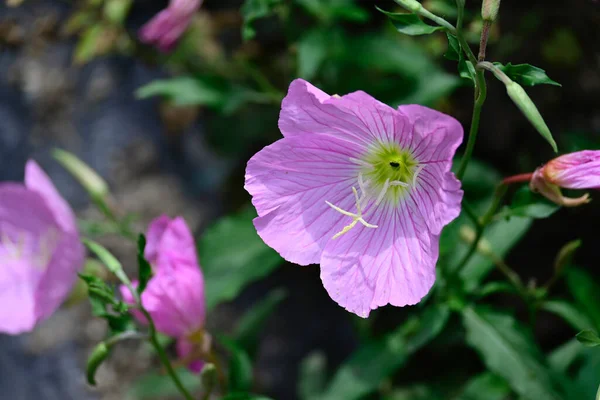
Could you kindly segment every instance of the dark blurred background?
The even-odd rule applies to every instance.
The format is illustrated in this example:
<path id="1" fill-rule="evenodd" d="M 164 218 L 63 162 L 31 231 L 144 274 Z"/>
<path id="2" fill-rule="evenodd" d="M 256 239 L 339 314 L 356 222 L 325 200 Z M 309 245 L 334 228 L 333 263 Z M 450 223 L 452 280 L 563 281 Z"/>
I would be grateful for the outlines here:
<path id="1" fill-rule="evenodd" d="M 75 12 L 86 7 L 85 3 L 55 0 L 25 0 L 15 8 L 0 4 L 0 180 L 22 180 L 25 160 L 35 157 L 81 216 L 94 216 L 85 193 L 51 158 L 48 150 L 57 146 L 76 153 L 108 180 L 121 207 L 138 215 L 141 231 L 150 219 L 162 213 L 183 215 L 199 235 L 219 215 L 240 209 L 250 198 L 243 190 L 243 172 L 248 158 L 278 137 L 276 104 L 244 106 L 232 113 L 204 106 L 174 105 L 159 97 L 137 100 L 134 91 L 156 79 L 192 73 L 211 76 L 220 65 L 237 64 L 225 73 L 240 82 L 267 79 L 274 92 L 285 92 L 289 82 L 299 74 L 330 93 L 342 94 L 361 89 L 390 104 L 421 102 L 457 117 L 468 132 L 473 93 L 468 81 L 457 79 L 456 63 L 443 58 L 447 43 L 444 34 L 409 39 L 400 37 L 374 6 L 389 10 L 396 8 L 392 0 L 359 1 L 364 16 L 353 19 L 318 18 L 299 5 L 290 5 L 292 10 L 286 17 L 269 16 L 255 22 L 256 38 L 243 43 L 240 32 L 239 0 L 205 0 L 194 29 L 174 55 L 167 57 L 140 43 L 123 51 L 113 49 L 74 63 L 82 36 L 65 28 Z M 542 68 L 563 87 L 537 86 L 528 90 L 558 142 L 561 153 L 600 146 L 600 3 L 592 0 L 556 1 L 504 1 L 490 40 L 488 60 L 532 64 Z M 322 351 L 330 371 L 354 350 L 367 323 L 376 334 L 401 321 L 406 310 L 385 308 L 374 313 L 369 322 L 357 321 L 329 299 L 319 280 L 318 268 L 285 265 L 267 278 L 248 287 L 234 302 L 220 306 L 208 322 L 216 329 L 229 330 L 239 314 L 275 286 L 287 288 L 289 295 L 265 327 L 256 360 L 257 389 L 277 399 L 295 399 L 299 363 L 311 352 Z M 69 307 L 33 333 L 19 337 L 0 336 L 0 398 L 13 400 L 122 399 L 130 382 L 148 368 L 150 361 L 138 347 L 127 349 L 99 374 L 100 388 L 91 392 L 85 387 L 82 368 L 87 349 L 104 334 L 102 323 L 91 319 L 84 306 Z M 501 83 L 488 76 L 489 90 L 474 156 L 504 176 L 531 171 L 554 156 L 551 149 L 509 100 Z M 584 240 L 575 262 L 597 275 L 599 194 L 592 193 L 594 201 L 586 207 L 561 210 L 550 219 L 536 220 L 526 236 L 505 259 L 525 280 L 545 281 L 551 276 L 553 259 L 562 244 L 579 237 Z M 400 381 L 436 381 L 448 364 L 436 361 L 441 357 L 458 359 L 457 376 L 464 376 L 482 367 L 474 351 L 453 347 L 454 351 L 443 354 L 424 349 L 403 371 Z M 140 26 L 168 4 L 164 1 L 135 0 L 119 34 L 134 39 Z M 536 336 L 543 349 L 551 349 L 573 335 L 563 321 L 543 313 L 536 324 Z M 452 2 L 423 2 L 451 20 Z M 522 304 L 514 298 L 498 296 L 494 301 L 525 314 Z M 107 245 L 119 256 L 132 258 L 132 250 L 108 238 Z M 478 15 L 480 1 L 467 1 L 469 25 Z M 474 48 L 478 39 L 477 20 L 470 26 Z M 241 65 L 248 67 L 240 77 L 237 68 Z M 328 42 L 328 47 L 315 46 L 313 42 Z"/>

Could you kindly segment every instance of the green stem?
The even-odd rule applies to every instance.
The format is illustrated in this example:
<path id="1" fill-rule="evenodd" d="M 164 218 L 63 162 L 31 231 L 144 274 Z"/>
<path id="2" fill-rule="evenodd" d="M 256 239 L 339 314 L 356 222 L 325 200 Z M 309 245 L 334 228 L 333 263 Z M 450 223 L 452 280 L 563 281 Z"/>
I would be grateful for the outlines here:
<path id="1" fill-rule="evenodd" d="M 193 396 L 187 390 L 179 378 L 163 348 L 158 341 L 156 329 L 153 321 L 146 308 L 140 307 L 141 310 L 148 322 L 149 334 L 149 340 L 157 353 L 160 360 L 176 387 L 186 400 L 194 400 Z"/>

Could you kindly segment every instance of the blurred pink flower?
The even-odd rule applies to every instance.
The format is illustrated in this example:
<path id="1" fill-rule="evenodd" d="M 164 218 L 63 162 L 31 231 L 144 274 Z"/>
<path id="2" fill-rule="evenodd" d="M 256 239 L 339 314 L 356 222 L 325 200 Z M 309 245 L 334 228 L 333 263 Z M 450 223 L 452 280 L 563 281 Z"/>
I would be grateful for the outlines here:
<path id="1" fill-rule="evenodd" d="M 140 37 L 142 41 L 151 44 L 156 44 L 161 51 L 167 52 L 173 49 L 181 35 L 183 34 L 191 22 L 194 15 L 201 5 L 203 0 L 170 0 L 169 6 L 157 14 L 140 29 Z"/>
<path id="2" fill-rule="evenodd" d="M 31 331 L 37 323 L 46 319 L 53 314 L 67 296 L 76 280 L 78 271 L 82 268 L 85 254 L 84 248 L 80 241 L 74 214 L 67 202 L 60 195 L 49 178 L 35 162 L 31 160 L 27 162 L 25 173 L 25 184 L 11 183 L 0 183 L 0 304 L 0 332 L 15 334 Z"/>
<path id="3" fill-rule="evenodd" d="M 561 192 L 560 188 L 575 189 L 600 189 L 600 151 L 586 150 L 567 154 L 557 157 L 538 169 L 534 172 L 530 182 L 530 186 L 531 190 L 540 193 L 552 201 L 560 205 L 570 207 L 582 205 L 590 201 L 588 193 L 578 198 L 572 198 L 564 197 Z"/>
<path id="4" fill-rule="evenodd" d="M 180 216 L 172 220 L 165 215 L 154 220 L 148 228 L 145 256 L 152 266 L 154 273 L 141 297 L 142 304 L 154 321 L 157 331 L 178 339 L 177 352 L 183 359 L 191 354 L 200 354 L 204 344 L 201 339 L 205 336 L 203 332 L 206 315 L 203 276 L 197 258 L 194 239 L 184 220 Z M 125 303 L 135 304 L 133 296 L 124 285 L 120 289 Z M 194 370 L 201 369 L 202 364 L 200 360 L 190 360 L 190 369 Z M 140 311 L 133 310 L 133 314 L 141 323 L 147 323 Z"/>
<path id="5" fill-rule="evenodd" d="M 247 164 L 245 186 L 258 213 L 254 223 L 260 237 L 287 260 L 302 265 L 321 263 L 321 280 L 330 296 L 342 306 L 362 317 L 367 317 L 372 309 L 388 304 L 399 306 L 416 304 L 427 294 L 434 282 L 440 232 L 443 227 L 459 215 L 462 193 L 459 182 L 450 171 L 453 156 L 463 137 L 462 127 L 454 118 L 418 105 L 401 106 L 395 110 L 361 91 L 342 96 L 330 96 L 303 80 L 294 80 L 282 105 L 279 127 L 284 137 L 253 156 Z"/>

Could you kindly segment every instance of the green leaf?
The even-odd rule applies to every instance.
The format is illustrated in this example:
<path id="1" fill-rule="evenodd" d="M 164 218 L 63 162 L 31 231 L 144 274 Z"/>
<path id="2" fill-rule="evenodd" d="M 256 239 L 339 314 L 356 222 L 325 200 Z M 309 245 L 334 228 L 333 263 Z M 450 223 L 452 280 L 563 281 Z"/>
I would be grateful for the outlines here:
<path id="1" fill-rule="evenodd" d="M 96 23 L 90 26 L 87 26 L 76 46 L 73 55 L 75 64 L 84 64 L 90 61 L 101 52 L 103 38 L 106 34 L 106 28 Z"/>
<path id="2" fill-rule="evenodd" d="M 437 31 L 445 29 L 442 27 L 429 25 L 423 22 L 416 14 L 408 13 L 396 13 L 385 11 L 376 6 L 377 10 L 388 16 L 395 28 L 401 33 L 413 36 L 430 34 Z"/>
<path id="3" fill-rule="evenodd" d="M 302 400 L 308 400 L 318 398 L 324 391 L 326 384 L 326 378 L 327 374 L 326 367 L 326 359 L 323 352 L 318 351 L 311 353 L 302 360 L 299 367 L 298 392 L 298 397 Z"/>
<path id="4" fill-rule="evenodd" d="M 137 256 L 138 264 L 138 282 L 137 291 L 140 296 L 145 289 L 152 275 L 152 269 L 149 263 L 145 258 L 144 253 L 146 245 L 146 239 L 144 235 L 140 234 L 138 238 L 138 252 Z"/>
<path id="5" fill-rule="evenodd" d="M 87 360 L 86 365 L 86 375 L 87 381 L 90 385 L 94 386 L 96 385 L 95 376 L 97 370 L 110 354 L 110 350 L 106 343 L 102 342 L 95 346 Z"/>
<path id="6" fill-rule="evenodd" d="M 495 281 L 485 284 L 480 290 L 479 288 L 476 292 L 480 299 L 496 293 L 507 293 L 518 294 L 518 290 L 511 284 L 507 282 L 501 281 Z"/>
<path id="7" fill-rule="evenodd" d="M 244 287 L 253 282 L 266 276 L 282 263 L 282 260 L 276 252 L 267 246 L 257 234 L 252 222 L 256 214 L 253 208 L 249 207 L 237 214 L 225 217 L 219 220 L 203 234 L 198 243 L 199 252 L 202 256 L 202 263 L 206 287 L 206 301 L 208 310 L 222 302 L 234 299 Z"/>
<path id="8" fill-rule="evenodd" d="M 506 380 L 499 376 L 488 372 L 476 376 L 468 382 L 456 400 L 506 400 L 511 393 L 511 389 Z"/>
<path id="9" fill-rule="evenodd" d="M 245 392 L 251 389 L 253 382 L 253 374 L 252 363 L 247 352 L 240 347 L 235 341 L 222 336 L 219 336 L 219 342 L 230 352 L 229 367 L 229 390 L 232 392 Z"/>
<path id="10" fill-rule="evenodd" d="M 563 344 L 552 351 L 547 358 L 549 366 L 555 371 L 565 374 L 570 367 L 582 354 L 584 349 L 575 338 Z"/>
<path id="11" fill-rule="evenodd" d="M 515 216 L 524 217 L 528 217 L 536 219 L 540 219 L 547 218 L 560 209 L 560 207 L 539 194 L 531 192 L 528 186 L 522 186 L 516 193 L 510 205 L 504 207 L 495 217 L 496 219 L 505 218 L 509 218 Z"/>
<path id="12" fill-rule="evenodd" d="M 421 384 L 417 384 L 407 387 L 394 389 L 394 391 L 389 394 L 384 396 L 381 400 L 440 400 L 444 399 L 435 391 L 433 387 Z"/>
<path id="13" fill-rule="evenodd" d="M 567 285 L 570 291 L 577 303 L 578 308 L 589 316 L 597 330 L 600 330 L 600 286 L 595 281 L 593 277 L 585 271 L 579 268 L 571 267 L 566 270 Z"/>
<path id="14" fill-rule="evenodd" d="M 128 397 L 137 400 L 159 400 L 167 398 L 180 398 L 180 393 L 170 377 L 161 371 L 154 371 L 146 374 L 135 381 L 128 391 Z M 183 385 L 191 392 L 196 392 L 202 389 L 201 381 L 197 375 L 182 367 L 177 369 L 176 372 Z"/>
<path id="15" fill-rule="evenodd" d="M 161 96 L 172 102 L 176 106 L 203 105 L 218 107 L 224 102 L 225 93 L 217 87 L 199 79 L 185 76 L 168 79 L 155 80 L 137 89 L 135 93 L 138 99 L 144 99 L 156 96 Z"/>
<path id="16" fill-rule="evenodd" d="M 272 15 L 274 11 L 274 7 L 282 3 L 282 0 L 246 0 L 240 9 L 241 14 L 243 18 L 242 33 L 242 37 L 244 41 L 249 40 L 255 37 L 256 33 L 255 29 L 253 27 L 253 23 L 257 20 Z"/>
<path id="17" fill-rule="evenodd" d="M 317 73 L 319 69 L 327 57 L 330 45 L 329 38 L 330 33 L 326 30 L 320 29 L 314 29 L 302 36 L 297 44 L 298 64 L 298 77 L 309 80 L 313 78 Z"/>
<path id="18" fill-rule="evenodd" d="M 541 84 L 547 84 L 557 86 L 563 86 L 549 78 L 543 69 L 527 64 L 512 65 L 511 63 L 504 65 L 498 62 L 494 62 L 494 65 L 504 72 L 510 79 L 524 86 L 533 86 Z"/>
<path id="19" fill-rule="evenodd" d="M 482 308 L 466 307 L 463 312 L 463 321 L 467 335 L 466 339 L 468 344 L 478 351 L 488 369 L 492 372 L 504 378 L 515 392 L 527 399 L 537 399 L 558 400 L 562 399 L 554 387 L 553 375 L 544 363 L 542 354 L 537 348 L 532 338 L 526 334 L 511 315 L 499 313 Z"/>
<path id="20" fill-rule="evenodd" d="M 393 374 L 408 358 L 413 353 L 433 339 L 441 332 L 449 318 L 450 312 L 444 305 L 432 305 L 424 311 L 422 315 L 409 320 L 398 329 L 382 339 L 367 344 L 357 350 L 338 370 L 327 387 L 323 395 L 318 397 L 319 400 L 354 400 L 359 399 L 376 390 L 383 380 Z"/>
<path id="21" fill-rule="evenodd" d="M 446 32 L 448 40 L 448 47 L 446 52 L 444 55 L 445 58 L 455 61 L 459 61 L 462 55 L 461 52 L 461 48 L 460 43 L 456 36 L 450 33 L 451 32 Z"/>
<path id="22" fill-rule="evenodd" d="M 557 315 L 563 319 L 575 329 L 578 330 L 588 329 L 594 325 L 587 315 L 583 313 L 575 306 L 565 301 L 557 300 L 549 300 L 551 301 L 546 301 L 541 304 L 542 309 Z"/>
<path id="23" fill-rule="evenodd" d="M 226 395 L 220 400 L 273 400 L 269 398 L 261 395 L 257 395 L 249 393 L 231 393 Z"/>
<path id="24" fill-rule="evenodd" d="M 475 82 L 476 77 L 476 73 L 475 69 L 473 65 L 470 61 L 466 60 L 461 54 L 460 59 L 458 65 L 459 74 L 461 78 L 471 80 L 469 81 Z"/>
<path id="25" fill-rule="evenodd" d="M 103 264 L 122 282 L 128 284 L 131 282 L 125 273 L 121 264 L 106 248 L 102 246 L 98 243 L 88 239 L 83 238 L 82 241 L 90 251 L 94 253 Z"/>
<path id="26" fill-rule="evenodd" d="M 583 345 L 587 347 L 595 347 L 600 346 L 600 339 L 596 333 L 597 332 L 595 332 L 591 330 L 587 329 L 580 332 L 576 335 L 576 339 Z"/>
<path id="27" fill-rule="evenodd" d="M 278 288 L 273 290 L 256 304 L 252 306 L 250 310 L 246 312 L 237 325 L 234 336 L 237 343 L 249 353 L 253 354 L 256 348 L 258 341 L 258 337 L 261 331 L 264 327 L 265 322 L 274 311 L 279 304 L 287 297 L 287 293 L 285 289 Z"/>

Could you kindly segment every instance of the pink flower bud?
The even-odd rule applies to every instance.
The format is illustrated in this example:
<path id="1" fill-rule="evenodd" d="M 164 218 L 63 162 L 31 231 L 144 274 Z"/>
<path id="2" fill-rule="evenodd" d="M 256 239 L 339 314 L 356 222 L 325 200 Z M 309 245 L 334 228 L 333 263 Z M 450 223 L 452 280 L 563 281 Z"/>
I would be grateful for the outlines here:
<path id="1" fill-rule="evenodd" d="M 169 6 L 160 12 L 141 28 L 140 33 L 140 37 L 142 41 L 150 44 L 156 44 L 161 51 L 167 52 L 173 49 L 181 35 L 183 34 L 191 22 L 194 14 L 202 4 L 202 0 L 171 0 Z"/>
<path id="2" fill-rule="evenodd" d="M 142 304 L 152 318 L 158 331 L 178 339 L 178 352 L 183 359 L 191 354 L 205 354 L 201 349 L 206 345 L 200 338 L 205 336 L 203 331 L 206 313 L 203 276 L 197 258 L 192 234 L 182 218 L 171 219 L 163 216 L 156 219 L 150 224 L 147 234 L 147 243 L 144 255 L 152 265 L 154 273 L 141 297 Z M 135 304 L 133 296 L 126 287 L 122 285 L 121 293 L 125 302 L 129 304 Z M 197 358 L 189 360 L 186 358 L 188 366 L 194 371 L 202 367 Z M 131 312 L 142 324 L 147 322 L 141 312 L 135 310 Z"/>
<path id="3" fill-rule="evenodd" d="M 564 197 L 561 192 L 561 188 L 574 189 L 600 189 L 600 151 L 585 150 L 585 151 L 576 152 L 557 157 L 535 171 L 530 182 L 530 187 L 532 191 L 538 192 L 557 204 L 568 207 L 578 206 L 590 202 L 589 195 L 586 194 L 578 198 L 572 198 Z"/>
<path id="4" fill-rule="evenodd" d="M 0 183 L 0 304 L 0 332 L 16 334 L 32 330 L 37 323 L 44 320 L 54 313 L 69 293 L 77 278 L 77 273 L 83 265 L 85 251 L 80 241 L 73 212 L 68 204 L 60 195 L 49 178 L 35 162 L 30 160 L 26 165 L 25 176 L 25 184 L 9 183 Z"/>

